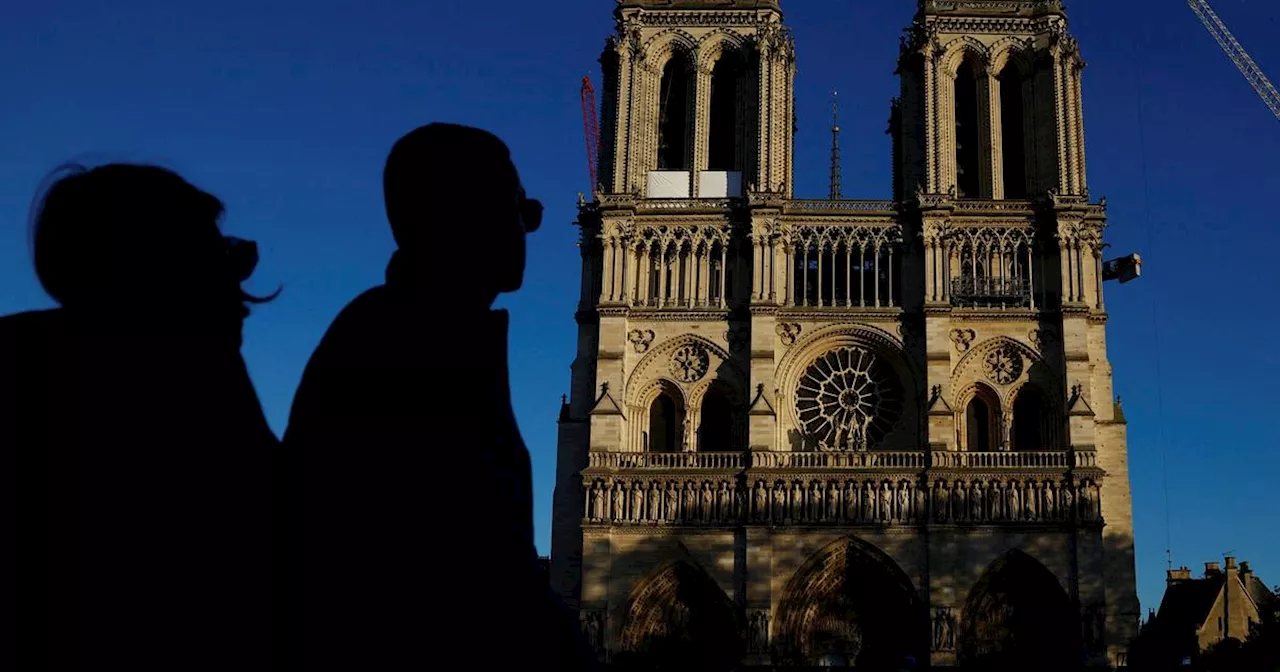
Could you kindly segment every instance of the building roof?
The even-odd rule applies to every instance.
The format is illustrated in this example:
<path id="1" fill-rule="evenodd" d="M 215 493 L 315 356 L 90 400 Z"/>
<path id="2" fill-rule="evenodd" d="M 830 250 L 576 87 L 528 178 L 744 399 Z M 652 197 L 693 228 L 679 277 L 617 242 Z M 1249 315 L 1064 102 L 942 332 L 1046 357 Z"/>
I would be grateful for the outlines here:
<path id="1" fill-rule="evenodd" d="M 1264 611 L 1268 609 L 1277 598 L 1260 578 L 1254 575 L 1250 574 L 1245 582 L 1244 588 L 1260 611 Z"/>
<path id="2" fill-rule="evenodd" d="M 918 0 L 919 11 L 925 15 L 988 16 L 1030 18 L 1053 14 L 1062 15 L 1064 11 L 1062 0 Z"/>
<path id="3" fill-rule="evenodd" d="M 1167 587 L 1157 614 L 1156 621 L 1159 628 L 1170 634 L 1179 634 L 1193 632 L 1203 624 L 1223 588 L 1225 576 L 1220 574 L 1199 579 L 1184 579 L 1170 583 Z"/>

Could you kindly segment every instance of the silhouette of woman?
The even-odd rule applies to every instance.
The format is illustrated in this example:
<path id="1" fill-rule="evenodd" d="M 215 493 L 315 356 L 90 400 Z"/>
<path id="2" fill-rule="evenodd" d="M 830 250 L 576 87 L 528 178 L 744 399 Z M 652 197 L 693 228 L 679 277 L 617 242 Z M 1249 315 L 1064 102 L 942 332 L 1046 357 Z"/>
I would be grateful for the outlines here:
<path id="1" fill-rule="evenodd" d="M 257 263 L 254 244 L 223 237 L 217 225 L 224 206 L 171 171 L 149 166 L 114 164 L 91 169 L 74 167 L 53 182 L 36 208 L 33 224 L 34 263 L 42 286 L 61 307 L 0 317 L 0 471 L 14 475 L 16 539 L 0 543 L 4 554 L 16 549 L 19 669 L 267 670 L 271 655 L 270 564 L 271 459 L 278 442 L 269 430 L 239 351 L 247 303 L 261 302 L 240 289 Z"/>

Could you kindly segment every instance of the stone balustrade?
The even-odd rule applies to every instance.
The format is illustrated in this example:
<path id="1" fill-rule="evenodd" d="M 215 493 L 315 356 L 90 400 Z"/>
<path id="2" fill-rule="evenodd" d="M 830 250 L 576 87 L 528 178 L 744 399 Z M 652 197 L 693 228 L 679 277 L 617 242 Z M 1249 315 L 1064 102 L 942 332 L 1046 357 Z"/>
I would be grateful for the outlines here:
<path id="1" fill-rule="evenodd" d="M 987 525 L 1061 523 L 1092 523 L 1100 521 L 1100 487 L 1090 478 L 1077 482 L 1064 478 L 982 478 L 923 481 L 901 478 L 758 478 L 749 484 L 740 478 L 686 478 L 655 476 L 596 478 L 584 482 L 586 510 L 583 524 L 620 526 L 637 525 L 891 525 L 948 524 Z"/>
<path id="2" fill-rule="evenodd" d="M 926 454 L 919 451 L 872 451 L 850 452 L 768 452 L 758 451 L 751 453 L 751 467 L 755 469 L 866 469 L 921 470 L 926 466 Z"/>
<path id="3" fill-rule="evenodd" d="M 739 470 L 746 466 L 746 454 L 742 452 L 722 453 L 694 452 L 673 452 L 669 453 L 657 452 L 590 452 L 589 457 L 589 467 L 595 469 L 611 469 L 615 470 L 648 469 L 656 470 L 677 469 Z"/>
<path id="4" fill-rule="evenodd" d="M 1068 469 L 1073 467 L 1071 453 L 1067 451 L 984 452 L 948 451 L 935 451 L 931 457 L 931 467 L 938 468 L 994 469 Z M 1082 452 L 1077 454 L 1076 466 L 1096 466 L 1096 456 L 1091 452 Z"/>

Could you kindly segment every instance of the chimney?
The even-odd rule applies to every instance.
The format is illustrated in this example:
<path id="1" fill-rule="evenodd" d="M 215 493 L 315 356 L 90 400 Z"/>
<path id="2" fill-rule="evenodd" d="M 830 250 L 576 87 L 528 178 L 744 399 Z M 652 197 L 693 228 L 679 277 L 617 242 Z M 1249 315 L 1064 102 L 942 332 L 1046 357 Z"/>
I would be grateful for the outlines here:
<path id="1" fill-rule="evenodd" d="M 1187 581 L 1191 580 L 1191 571 L 1185 566 L 1178 569 L 1171 569 L 1167 570 L 1167 583 L 1172 584 L 1181 581 Z"/>
<path id="2" fill-rule="evenodd" d="M 1206 562 L 1205 565 L 1204 575 L 1206 578 L 1220 575 L 1221 573 L 1220 563 L 1216 562 Z"/>
<path id="3" fill-rule="evenodd" d="M 1248 561 L 1244 561 L 1240 563 L 1240 576 L 1242 581 L 1248 581 L 1252 576 L 1252 571 Z"/>
<path id="4" fill-rule="evenodd" d="M 1232 556 L 1225 556 L 1225 566 L 1227 570 L 1232 570 L 1237 569 L 1236 559 Z"/>

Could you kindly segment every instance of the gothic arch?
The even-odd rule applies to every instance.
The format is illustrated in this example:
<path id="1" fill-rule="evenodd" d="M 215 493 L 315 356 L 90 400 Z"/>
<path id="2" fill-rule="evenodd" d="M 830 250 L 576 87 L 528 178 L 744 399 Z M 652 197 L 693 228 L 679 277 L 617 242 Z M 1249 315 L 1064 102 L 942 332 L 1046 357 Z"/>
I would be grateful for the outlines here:
<path id="1" fill-rule="evenodd" d="M 1039 450 L 1060 450 L 1061 437 L 1064 431 L 1063 424 L 1065 415 L 1063 406 L 1051 390 L 1047 390 L 1032 379 L 1020 383 L 1009 392 L 1010 448 L 1016 451 Z M 1031 445 L 1025 445 L 1033 434 L 1038 437 Z M 1022 426 L 1029 420 L 1034 420 L 1033 426 Z M 1035 403 L 1035 408 L 1028 408 L 1027 403 Z M 1032 411 L 1036 412 L 1036 417 L 1032 418 Z"/>
<path id="2" fill-rule="evenodd" d="M 833 656 L 845 664 L 874 669 L 896 669 L 908 655 L 927 661 L 929 619 L 927 610 L 911 580 L 888 555 L 868 542 L 852 536 L 835 541 L 816 553 L 800 567 L 788 582 L 774 613 L 774 661 L 792 665 L 818 665 Z"/>
<path id="3" fill-rule="evenodd" d="M 698 41 L 689 33 L 679 29 L 668 29 L 650 38 L 643 46 L 643 51 L 647 67 L 660 74 L 670 59 L 678 52 L 687 58 L 690 68 L 697 64 Z"/>
<path id="4" fill-rule="evenodd" d="M 645 449 L 645 432 L 649 431 L 649 408 L 655 398 L 665 390 L 674 390 L 683 404 L 679 434 L 683 448 L 689 448 L 694 437 L 695 396 L 705 392 L 704 387 L 718 381 L 735 392 L 733 398 L 740 401 L 744 395 L 744 377 L 739 367 L 730 360 L 730 356 L 722 347 L 703 337 L 687 334 L 666 340 L 650 349 L 635 367 L 628 378 L 623 397 L 629 419 L 629 450 L 637 452 Z M 691 368 L 677 368 L 676 356 L 692 357 Z M 675 374 L 684 372 L 689 374 L 684 380 Z"/>
<path id="5" fill-rule="evenodd" d="M 687 430 L 689 423 L 689 407 L 684 392 L 673 382 L 663 377 L 655 380 L 641 391 L 639 404 L 631 409 L 629 416 L 634 419 L 642 437 L 639 449 L 648 452 L 678 452 L 684 448 L 688 437 Z M 667 416 L 662 418 L 660 431 L 655 429 L 655 407 L 664 396 L 669 399 L 672 406 Z"/>
<path id="6" fill-rule="evenodd" d="M 746 38 L 738 33 L 723 28 L 719 28 L 701 37 L 697 44 L 698 64 L 699 69 L 710 72 L 717 62 L 727 55 L 733 55 L 740 59 L 744 67 L 748 62 L 747 57 L 749 53 Z"/>
<path id="7" fill-rule="evenodd" d="M 797 407 L 801 393 L 800 386 L 819 360 L 833 353 L 850 352 L 863 352 L 871 354 L 885 370 L 883 378 L 890 384 L 887 402 L 896 407 L 885 420 L 892 427 L 877 430 L 882 434 L 877 442 L 868 440 L 867 447 L 886 449 L 916 449 L 920 439 L 920 407 L 924 397 L 917 372 L 905 354 L 900 342 L 883 330 L 864 324 L 843 324 L 817 329 L 794 344 L 780 360 L 777 371 L 777 397 L 784 400 L 780 426 L 785 441 L 795 450 L 818 448 L 813 438 L 807 436 L 806 420 L 813 425 L 813 418 L 805 417 Z"/>
<path id="8" fill-rule="evenodd" d="M 1014 549 L 993 561 L 970 590 L 961 612 L 958 646 L 958 656 L 962 669 L 991 670 L 1047 670 L 1054 672 L 1078 669 L 1080 662 L 1079 621 L 1072 601 L 1057 577 L 1041 563 L 1022 551 Z"/>
<path id="9" fill-rule="evenodd" d="M 1021 37 L 1009 36 L 996 42 L 988 49 L 990 70 L 997 75 L 1001 73 L 1007 65 L 1014 65 L 1017 69 L 1020 77 L 1025 78 L 1034 73 L 1034 64 L 1033 51 Z"/>
<path id="10" fill-rule="evenodd" d="M 974 345 L 955 367 L 952 377 L 952 389 L 962 391 L 971 388 L 974 383 L 981 382 L 990 386 L 999 394 L 1002 407 L 1009 408 L 1010 392 L 1029 382 L 1034 382 L 1045 392 L 1055 397 L 1060 396 L 1052 391 L 1059 390 L 1058 378 L 1038 352 L 1026 344 L 1005 336 L 996 336 Z M 958 404 L 960 399 L 952 399 Z"/>
<path id="11" fill-rule="evenodd" d="M 962 62 L 968 60 L 974 68 L 976 74 L 984 73 L 991 60 L 991 51 L 979 41 L 971 36 L 965 35 L 949 41 L 943 48 L 943 52 L 940 62 L 943 73 L 953 79 Z"/>
<path id="12" fill-rule="evenodd" d="M 733 602 L 713 579 L 685 552 L 679 557 L 661 563 L 635 586 L 624 608 L 618 648 L 620 661 L 654 665 L 666 670 L 672 665 L 693 666 L 689 669 L 726 669 L 741 659 L 745 649 L 740 633 L 738 612 Z"/>
<path id="13" fill-rule="evenodd" d="M 958 445 L 971 452 L 994 452 L 1006 443 L 1003 441 L 1005 411 L 1002 400 L 997 392 L 989 385 L 983 382 L 974 382 L 965 387 L 956 397 L 959 403 L 955 407 L 958 416 L 957 423 Z"/>

